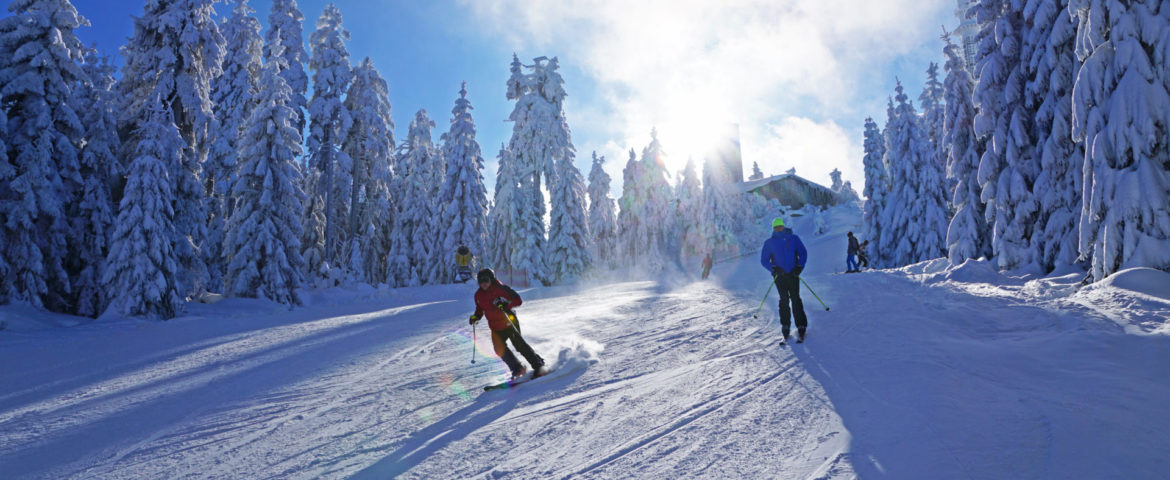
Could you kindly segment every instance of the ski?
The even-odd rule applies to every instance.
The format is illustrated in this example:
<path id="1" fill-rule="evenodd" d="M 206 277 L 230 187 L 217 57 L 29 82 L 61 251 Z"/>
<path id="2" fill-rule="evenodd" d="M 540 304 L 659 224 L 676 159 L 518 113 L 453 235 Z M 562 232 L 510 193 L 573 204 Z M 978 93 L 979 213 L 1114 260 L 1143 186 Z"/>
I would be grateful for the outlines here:
<path id="1" fill-rule="evenodd" d="M 551 372 L 547 367 L 543 367 L 530 375 L 526 375 L 500 383 L 483 387 L 484 391 L 488 391 L 509 389 L 519 385 L 546 375 Z"/>

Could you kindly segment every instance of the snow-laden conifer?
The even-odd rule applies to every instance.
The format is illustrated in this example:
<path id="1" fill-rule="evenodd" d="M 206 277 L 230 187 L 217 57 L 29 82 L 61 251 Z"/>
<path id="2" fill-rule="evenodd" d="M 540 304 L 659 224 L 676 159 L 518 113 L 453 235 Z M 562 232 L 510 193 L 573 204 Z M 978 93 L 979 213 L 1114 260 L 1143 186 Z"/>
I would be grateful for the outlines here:
<path id="1" fill-rule="evenodd" d="M 295 289 L 301 285 L 302 265 L 300 239 L 302 232 L 300 220 L 303 196 L 300 175 L 296 162 L 301 152 L 301 136 L 294 126 L 296 116 L 291 104 L 291 90 L 279 74 L 283 66 L 278 60 L 265 66 L 254 108 L 242 131 L 239 173 L 231 192 L 235 207 L 228 223 L 225 249 L 229 256 L 225 278 L 228 293 L 235 296 L 264 298 L 290 305 L 301 304 Z"/>
<path id="2" fill-rule="evenodd" d="M 6 139 L 8 134 L 7 129 L 7 111 L 0 106 L 0 184 L 10 185 L 16 173 L 16 169 L 8 160 Z M 7 245 L 16 240 L 10 236 L 9 229 L 4 226 L 7 218 L 9 208 L 6 203 L 0 203 L 0 244 Z M 0 248 L 0 278 L 9 283 L 10 264 L 7 259 L 7 248 Z M 0 287 L 0 304 L 8 304 L 9 289 Z M 0 196 L 0 201 L 9 201 L 4 196 Z M 5 53 L 0 49 L 0 54 Z"/>
<path id="3" fill-rule="evenodd" d="M 452 110 L 449 131 L 441 137 L 446 169 L 444 182 L 437 200 L 444 210 L 439 223 L 443 247 L 439 252 L 442 282 L 449 282 L 454 276 L 454 253 L 459 246 L 466 246 L 474 257 L 482 259 L 486 253 L 488 203 L 487 192 L 482 173 L 484 166 L 480 145 L 476 139 L 476 126 L 471 112 L 473 108 L 467 97 L 466 81 L 464 82 Z"/>
<path id="4" fill-rule="evenodd" d="M 895 115 L 891 124 L 887 125 L 885 162 L 889 167 L 892 189 L 886 205 L 886 216 L 889 220 L 883 238 L 892 237 L 888 245 L 892 245 L 891 258 L 892 265 L 905 265 L 943 256 L 945 252 L 944 237 L 948 220 L 946 196 L 940 165 L 932 165 L 930 149 L 927 137 L 921 127 L 919 118 L 899 81 L 895 89 Z"/>
<path id="5" fill-rule="evenodd" d="M 982 156 L 978 176 L 983 189 L 981 197 L 987 205 L 987 219 L 992 232 L 992 250 L 999 267 L 1005 269 L 1039 269 L 1039 252 L 1032 236 L 1044 226 L 1038 224 L 1040 214 L 1039 205 L 1031 190 L 1039 172 L 1032 121 L 1033 114 L 1024 103 L 1024 83 L 1029 75 L 1023 54 L 1023 37 L 1026 27 L 1020 10 L 1013 5 L 1014 0 L 983 0 L 976 10 L 978 20 L 982 25 L 978 60 L 979 80 L 974 93 L 974 102 L 978 110 L 974 126 L 977 135 L 988 139 L 987 147 Z"/>
<path id="6" fill-rule="evenodd" d="M 866 228 L 866 236 L 876 248 L 870 250 L 871 260 L 875 265 L 884 266 L 882 251 L 884 227 L 884 211 L 890 188 L 888 171 L 884 162 L 885 146 L 883 133 L 871 117 L 867 117 L 865 122 L 863 147 L 864 151 L 863 163 L 865 179 L 863 193 L 866 199 L 863 211 L 863 222 Z"/>
<path id="7" fill-rule="evenodd" d="M 944 50 L 947 60 L 945 64 L 946 75 L 944 85 L 946 107 L 944 113 L 942 143 L 946 157 L 948 185 L 952 185 L 951 202 L 954 213 L 947 232 L 948 259 L 957 266 L 966 260 L 990 256 L 990 233 L 984 216 L 985 205 L 981 198 L 981 186 L 978 180 L 977 171 L 983 149 L 983 142 L 976 137 L 973 127 L 975 112 L 972 102 L 973 83 L 959 47 L 948 42 Z"/>
<path id="8" fill-rule="evenodd" d="M 222 23 L 221 32 L 225 39 L 224 56 L 221 69 L 223 73 L 212 81 L 211 97 L 219 130 L 204 167 L 203 180 L 207 192 L 208 228 L 207 232 L 208 240 L 204 248 L 204 255 L 208 265 L 210 285 L 216 288 L 221 287 L 226 253 L 223 249 L 226 219 L 230 217 L 232 210 L 230 191 L 234 183 L 238 166 L 238 151 L 244 147 L 237 142 L 242 128 L 255 104 L 255 97 L 262 66 L 263 40 L 260 35 L 260 24 L 247 0 L 236 0 L 230 16 Z"/>
<path id="9" fill-rule="evenodd" d="M 202 169 L 216 132 L 210 92 L 212 79 L 221 74 L 224 41 L 212 17 L 214 0 L 176 0 L 168 2 L 147 1 L 142 16 L 134 18 L 134 32 L 122 50 L 125 61 L 118 85 L 120 104 L 119 130 L 123 132 L 136 131 L 146 105 L 158 98 L 169 108 L 186 146 L 180 163 L 167 166 L 174 191 L 174 232 L 173 247 L 181 268 L 179 276 L 181 294 L 195 293 L 206 286 L 208 274 L 200 249 L 205 244 L 207 219 Z M 124 142 L 124 149 L 134 149 L 133 142 Z"/>
<path id="10" fill-rule="evenodd" d="M 355 69 L 345 103 L 353 121 L 342 148 L 353 163 L 352 189 L 350 199 L 350 231 L 354 232 L 349 249 L 351 260 L 348 269 L 372 285 L 386 281 L 386 259 L 389 252 L 393 224 L 391 188 L 393 180 L 391 168 L 395 145 L 388 86 L 367 56 Z"/>
<path id="11" fill-rule="evenodd" d="M 764 178 L 764 174 L 759 167 L 758 162 L 753 161 L 752 168 L 752 172 L 748 179 L 749 180 L 760 180 Z"/>
<path id="12" fill-rule="evenodd" d="M 430 119 L 425 109 L 419 109 L 411 123 L 407 137 L 397 156 L 397 163 L 403 190 L 401 195 L 395 237 L 403 239 L 404 243 L 395 242 L 394 248 L 398 256 L 403 257 L 409 262 L 409 271 L 401 271 L 400 267 L 396 268 L 398 286 L 413 286 L 432 283 L 438 280 L 439 249 L 437 224 L 439 214 L 437 197 L 443 172 L 442 156 L 433 144 L 431 131 L 436 123 Z"/>
<path id="13" fill-rule="evenodd" d="M 349 264 L 347 252 L 349 240 L 352 236 L 349 211 L 353 176 L 352 161 L 341 147 L 352 124 L 351 117 L 343 102 L 343 97 L 349 86 L 351 75 L 348 52 L 344 42 L 349 39 L 349 32 L 342 27 L 342 15 L 334 4 L 328 4 L 317 21 L 317 27 L 310 37 L 311 54 L 309 65 L 313 73 L 312 97 L 308 106 L 310 126 L 307 144 L 310 165 L 321 173 L 315 191 L 307 193 L 324 198 L 325 216 L 325 259 L 334 267 L 343 267 Z"/>
<path id="14" fill-rule="evenodd" d="M 641 245 L 644 249 L 644 259 L 649 261 L 648 266 L 656 271 L 661 270 L 669 253 L 667 242 L 668 235 L 675 235 L 669 229 L 673 190 L 670 186 L 665 165 L 666 153 L 658 139 L 656 129 L 651 129 L 651 143 L 643 150 L 641 162 L 643 166 L 641 170 L 643 177 L 639 181 L 644 197 L 641 223 L 644 229 L 647 242 Z"/>
<path id="15" fill-rule="evenodd" d="M 550 221 L 547 262 L 552 282 L 569 281 L 579 277 L 593 262 L 589 247 L 589 234 L 586 210 L 587 192 L 583 176 L 573 163 L 573 155 L 563 155 L 559 160 L 556 175 L 552 180 Z"/>
<path id="16" fill-rule="evenodd" d="M 516 213 L 520 208 L 517 202 L 520 198 L 518 190 L 519 184 L 513 155 L 502 143 L 497 158 L 496 181 L 492 205 L 488 215 L 489 235 L 487 241 L 486 261 L 488 266 L 499 271 L 511 270 L 511 253 L 516 243 Z"/>
<path id="17" fill-rule="evenodd" d="M 748 208 L 742 196 L 735 191 L 736 187 L 726 170 L 711 160 L 704 162 L 702 178 L 703 190 L 703 207 L 700 216 L 701 228 L 706 245 L 714 252 L 734 252 L 738 247 L 737 233 L 742 226 L 741 221 Z"/>
<path id="18" fill-rule="evenodd" d="M 923 130 L 927 140 L 927 153 L 929 157 L 929 162 L 937 164 L 941 172 L 945 167 L 945 154 L 942 147 L 941 138 L 943 134 L 944 113 L 945 105 L 944 85 L 939 79 L 939 64 L 930 61 L 927 71 L 927 79 L 919 98 L 919 104 L 922 110 L 921 118 Z"/>
<path id="19" fill-rule="evenodd" d="M 281 75 L 286 81 L 292 92 L 291 102 L 298 119 L 294 125 L 298 132 L 303 132 L 306 124 L 306 111 L 308 104 L 306 97 L 309 81 L 305 65 L 309 58 L 303 39 L 303 28 L 304 17 L 295 0 L 272 0 L 268 19 L 268 29 L 265 34 L 264 57 L 266 62 L 272 61 L 278 50 L 283 61 Z"/>
<path id="20" fill-rule="evenodd" d="M 703 194 L 699 172 L 692 157 L 687 161 L 676 189 L 677 207 L 675 217 L 679 220 L 678 229 L 670 234 L 681 236 L 682 240 L 681 250 L 684 255 L 695 256 L 710 253 L 702 232 L 703 223 L 700 219 L 702 210 Z M 758 166 L 754 169 L 758 171 Z M 760 172 L 761 179 L 763 174 Z"/>
<path id="21" fill-rule="evenodd" d="M 1095 0 L 1070 0 L 1069 10 L 1078 17 L 1077 54 L 1081 61 L 1073 93 L 1073 138 L 1086 145 L 1083 185 L 1083 205 L 1080 223 L 1080 247 L 1082 255 L 1091 258 L 1091 275 L 1097 281 L 1124 268 L 1145 267 L 1170 270 L 1170 145 L 1166 140 L 1170 135 L 1170 76 L 1167 70 L 1166 46 L 1170 35 L 1170 10 L 1158 2 L 1122 2 Z"/>
<path id="22" fill-rule="evenodd" d="M 86 78 L 81 66 L 84 50 L 73 30 L 87 23 L 68 0 L 15 0 L 9 4 L 10 16 L 0 19 L 0 108 L 7 110 L 8 124 L 5 139 L 9 159 L 0 172 L 0 226 L 5 242 L 0 248 L 8 272 L 0 280 L 0 296 L 57 311 L 70 311 L 72 287 L 63 262 L 69 257 L 68 243 L 80 232 L 71 231 L 68 211 L 82 182 L 78 150 L 85 132 L 74 103 L 76 99 L 75 89 Z"/>
<path id="23" fill-rule="evenodd" d="M 143 119 L 134 123 L 139 125 L 133 136 L 134 155 L 129 168 L 123 197 L 120 202 L 104 278 L 108 294 L 112 299 L 109 307 L 119 314 L 135 316 L 141 315 L 166 319 L 173 318 L 182 307 L 177 277 L 179 268 L 177 256 L 173 248 L 174 229 L 173 188 L 170 183 L 170 166 L 179 164 L 186 145 L 173 121 L 172 112 L 157 100 L 144 106 Z"/>
<path id="24" fill-rule="evenodd" d="M 85 131 L 85 142 L 79 153 L 82 184 L 68 213 L 72 226 L 71 252 L 69 269 L 75 297 L 75 313 L 85 316 L 96 316 L 104 310 L 108 302 L 103 280 L 106 259 L 117 211 L 112 195 L 111 187 L 120 183 L 123 176 L 123 167 L 117 156 L 121 144 L 116 129 L 116 118 L 113 108 L 114 68 L 105 57 L 99 57 L 95 49 L 91 49 L 87 54 L 84 66 L 85 80 L 80 86 L 76 103 Z"/>
<path id="25" fill-rule="evenodd" d="M 1039 263 L 1045 272 L 1074 265 L 1079 255 L 1077 228 L 1080 216 L 1082 167 L 1084 158 L 1084 147 L 1071 139 L 1072 109 L 1071 103 L 1076 64 L 1075 43 L 1076 25 L 1067 13 L 1068 0 L 1027 0 L 1023 18 L 1031 27 L 1025 42 L 1025 51 L 1031 53 L 1028 62 L 1030 75 L 1025 87 L 1026 104 L 1034 112 L 1040 167 L 1033 189 L 1039 205 L 1041 226 L 1037 224 L 1033 240 L 1039 252 Z"/>
<path id="26" fill-rule="evenodd" d="M 631 148 L 623 173 L 622 193 L 618 200 L 619 210 L 617 222 L 619 231 L 618 239 L 622 255 L 627 260 L 631 262 L 639 262 L 642 249 L 646 243 L 645 230 L 642 224 L 642 214 L 644 202 L 644 194 L 641 180 L 644 176 L 642 172 L 644 165 L 638 161 L 635 151 Z"/>
<path id="27" fill-rule="evenodd" d="M 605 158 L 597 156 L 594 151 L 591 170 L 589 175 L 588 192 L 590 201 L 589 206 L 589 229 L 591 236 L 592 253 L 596 264 L 603 264 L 609 268 L 617 266 L 617 236 L 618 232 L 615 201 L 610 195 L 611 179 L 604 169 Z"/>

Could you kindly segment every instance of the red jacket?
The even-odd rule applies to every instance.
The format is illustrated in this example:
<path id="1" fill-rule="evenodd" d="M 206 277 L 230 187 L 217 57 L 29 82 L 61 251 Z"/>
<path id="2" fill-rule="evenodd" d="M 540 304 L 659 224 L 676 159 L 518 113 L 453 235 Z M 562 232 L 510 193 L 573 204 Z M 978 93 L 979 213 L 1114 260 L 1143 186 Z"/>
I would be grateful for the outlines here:
<path id="1" fill-rule="evenodd" d="M 498 298 L 508 303 L 506 308 L 513 309 L 521 305 L 522 301 L 519 295 L 511 288 L 502 284 L 498 280 L 494 280 L 487 290 L 477 289 L 474 298 L 476 306 L 475 317 L 480 318 L 486 316 L 491 330 L 496 331 L 507 329 L 510 323 L 505 312 L 495 305 Z"/>

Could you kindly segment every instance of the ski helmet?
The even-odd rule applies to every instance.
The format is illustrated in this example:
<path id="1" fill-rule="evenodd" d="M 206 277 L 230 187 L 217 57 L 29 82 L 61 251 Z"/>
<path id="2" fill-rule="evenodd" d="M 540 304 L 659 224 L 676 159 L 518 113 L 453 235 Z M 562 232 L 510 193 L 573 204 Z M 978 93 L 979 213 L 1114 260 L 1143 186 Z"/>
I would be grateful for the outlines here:
<path id="1" fill-rule="evenodd" d="M 495 280 L 495 276 L 493 271 L 489 268 L 484 268 L 477 273 L 477 283 L 491 283 Z"/>
<path id="2" fill-rule="evenodd" d="M 457 252 L 461 255 L 466 255 L 470 252 L 469 251 L 468 247 L 464 245 L 460 245 L 457 250 Z"/>

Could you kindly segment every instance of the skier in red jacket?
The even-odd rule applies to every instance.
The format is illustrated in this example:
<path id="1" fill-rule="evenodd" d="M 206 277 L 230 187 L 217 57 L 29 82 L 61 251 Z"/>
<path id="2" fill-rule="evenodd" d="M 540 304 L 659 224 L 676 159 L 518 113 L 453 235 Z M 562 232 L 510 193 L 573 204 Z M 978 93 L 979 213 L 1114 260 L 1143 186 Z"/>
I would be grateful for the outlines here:
<path id="1" fill-rule="evenodd" d="M 477 278 L 479 287 L 474 296 L 476 307 L 475 313 L 470 316 L 469 323 L 473 325 L 486 315 L 492 334 L 492 340 L 495 352 L 507 365 L 514 378 L 524 375 L 527 370 L 519 361 L 505 342 L 510 340 L 513 346 L 526 359 L 533 369 L 533 378 L 543 373 L 544 362 L 522 338 L 517 318 L 511 309 L 522 305 L 522 299 L 513 289 L 499 282 L 490 268 L 478 271 Z"/>

